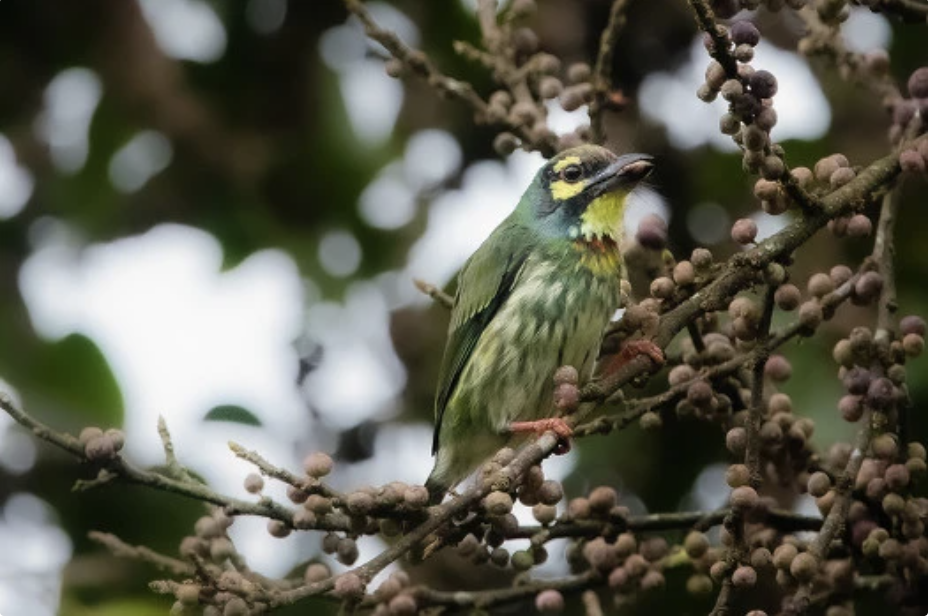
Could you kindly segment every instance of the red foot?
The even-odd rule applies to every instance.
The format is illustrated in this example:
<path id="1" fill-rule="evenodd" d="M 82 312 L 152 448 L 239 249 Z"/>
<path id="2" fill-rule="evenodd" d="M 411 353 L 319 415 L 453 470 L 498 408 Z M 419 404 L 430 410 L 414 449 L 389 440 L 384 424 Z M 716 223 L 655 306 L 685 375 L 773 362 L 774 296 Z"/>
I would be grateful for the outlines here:
<path id="1" fill-rule="evenodd" d="M 573 431 L 563 418 L 556 417 L 531 421 L 519 422 L 513 422 L 508 426 L 511 433 L 534 433 L 540 435 L 546 432 L 551 431 L 557 435 L 559 440 L 555 453 L 559 455 L 569 452 L 571 447 L 570 441 Z"/>
<path id="2" fill-rule="evenodd" d="M 616 372 L 635 358 L 641 355 L 647 355 L 656 367 L 662 366 L 666 360 L 663 351 L 655 344 L 651 340 L 643 339 L 636 339 L 624 343 L 618 352 L 607 358 L 601 372 L 605 376 Z"/>

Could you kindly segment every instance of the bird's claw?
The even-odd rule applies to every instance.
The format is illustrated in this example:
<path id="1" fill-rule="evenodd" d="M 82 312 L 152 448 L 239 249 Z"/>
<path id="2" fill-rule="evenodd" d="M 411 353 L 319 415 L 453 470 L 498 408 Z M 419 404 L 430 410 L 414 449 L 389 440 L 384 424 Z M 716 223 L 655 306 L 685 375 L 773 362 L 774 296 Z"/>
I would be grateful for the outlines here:
<path id="1" fill-rule="evenodd" d="M 637 339 L 626 342 L 619 354 L 626 356 L 630 360 L 640 355 L 647 355 L 658 368 L 665 363 L 665 356 L 661 348 L 649 339 Z"/>
<path id="2" fill-rule="evenodd" d="M 614 374 L 627 364 L 639 356 L 644 355 L 653 363 L 655 369 L 661 367 L 665 362 L 665 357 L 663 352 L 660 347 L 650 340 L 646 339 L 635 339 L 623 343 L 621 347 L 616 353 L 606 356 L 602 361 L 602 365 L 601 374 L 606 375 Z"/>
<path id="3" fill-rule="evenodd" d="M 534 433 L 540 435 L 549 431 L 554 432 L 558 438 L 558 442 L 554 452 L 559 455 L 566 453 L 571 449 L 570 440 L 573 434 L 573 430 L 563 418 L 556 417 L 542 419 L 522 422 L 514 422 L 510 424 L 509 428 L 512 433 Z"/>

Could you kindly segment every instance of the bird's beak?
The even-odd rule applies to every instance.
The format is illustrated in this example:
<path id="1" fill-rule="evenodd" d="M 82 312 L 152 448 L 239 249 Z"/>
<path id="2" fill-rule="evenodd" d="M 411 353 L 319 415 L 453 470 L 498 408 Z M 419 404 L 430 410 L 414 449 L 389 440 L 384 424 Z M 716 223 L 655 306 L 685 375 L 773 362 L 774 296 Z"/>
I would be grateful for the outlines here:
<path id="1" fill-rule="evenodd" d="M 624 188 L 629 190 L 651 173 L 654 166 L 652 157 L 646 154 L 633 153 L 619 156 L 617 160 L 592 177 L 586 189 L 595 197 Z"/>

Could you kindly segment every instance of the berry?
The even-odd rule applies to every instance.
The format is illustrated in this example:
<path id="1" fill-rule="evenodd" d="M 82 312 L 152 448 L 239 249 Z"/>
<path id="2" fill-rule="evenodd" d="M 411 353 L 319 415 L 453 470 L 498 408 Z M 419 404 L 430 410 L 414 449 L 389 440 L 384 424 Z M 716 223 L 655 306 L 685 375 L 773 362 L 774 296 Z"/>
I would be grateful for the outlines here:
<path id="1" fill-rule="evenodd" d="M 684 543 L 684 549 L 687 555 L 692 559 L 696 559 L 701 557 L 708 551 L 709 543 L 704 533 L 696 531 L 691 531 L 686 536 Z"/>
<path id="2" fill-rule="evenodd" d="M 86 446 L 92 440 L 103 436 L 104 434 L 101 428 L 93 426 L 89 426 L 82 429 L 79 436 L 80 444 Z"/>
<path id="3" fill-rule="evenodd" d="M 863 412 L 863 406 L 861 403 L 861 397 L 853 395 L 845 395 L 838 401 L 838 408 L 843 418 L 849 422 L 855 422 L 861 419 Z"/>
<path id="4" fill-rule="evenodd" d="M 103 461 L 110 460 L 116 457 L 117 451 L 113 440 L 104 435 L 90 439 L 85 445 L 84 450 L 87 459 L 93 461 Z"/>
<path id="5" fill-rule="evenodd" d="M 288 536 L 292 529 L 285 523 L 279 520 L 268 520 L 267 527 L 268 533 L 272 536 L 278 538 L 283 538 Z"/>
<path id="6" fill-rule="evenodd" d="M 657 570 L 651 569 L 643 577 L 640 583 L 641 589 L 645 591 L 652 590 L 664 587 L 666 583 L 664 575 Z"/>
<path id="7" fill-rule="evenodd" d="M 673 270 L 673 279 L 676 284 L 685 286 L 693 284 L 695 281 L 695 268 L 691 262 L 684 260 L 677 263 Z"/>
<path id="8" fill-rule="evenodd" d="M 304 471 L 311 477 L 320 478 L 329 474 L 333 467 L 334 463 L 331 457 L 327 454 L 320 452 L 315 452 L 308 455 L 303 462 Z"/>
<path id="9" fill-rule="evenodd" d="M 805 327 L 813 330 L 821 324 L 824 318 L 824 314 L 820 303 L 811 299 L 801 305 L 799 311 L 799 321 Z"/>
<path id="10" fill-rule="evenodd" d="M 928 67 L 920 67 L 912 73 L 908 81 L 908 88 L 910 96 L 914 98 L 928 98 Z"/>
<path id="11" fill-rule="evenodd" d="M 403 499 L 406 505 L 413 509 L 418 509 L 427 506 L 429 501 L 429 495 L 427 489 L 422 486 L 410 486 L 404 491 Z"/>
<path id="12" fill-rule="evenodd" d="M 354 573 L 348 572 L 337 577 L 335 581 L 333 592 L 337 597 L 344 599 L 358 599 L 364 594 L 364 584 L 359 576 Z"/>
<path id="13" fill-rule="evenodd" d="M 732 427 L 726 434 L 726 448 L 733 454 L 739 456 L 743 456 L 746 449 L 747 438 L 745 428 L 741 427 Z"/>
<path id="14" fill-rule="evenodd" d="M 507 132 L 501 132 L 493 139 L 493 148 L 500 156 L 507 156 L 515 151 L 519 145 L 519 140 L 514 134 Z"/>
<path id="15" fill-rule="evenodd" d="M 923 173 L 926 169 L 926 165 L 925 160 L 918 151 L 911 149 L 905 149 L 899 155 L 899 162 L 902 169 L 904 171 L 915 173 Z"/>
<path id="16" fill-rule="evenodd" d="M 564 609 L 564 597 L 559 591 L 552 589 L 546 589 L 539 593 L 535 599 L 535 606 L 538 611 L 542 613 L 561 613 Z"/>
<path id="17" fill-rule="evenodd" d="M 867 391 L 867 399 L 869 404 L 876 409 L 885 409 L 892 405 L 895 395 L 895 388 L 890 380 L 885 377 L 881 377 L 872 381 Z"/>
<path id="18" fill-rule="evenodd" d="M 258 473 L 249 473 L 244 480 L 244 487 L 247 492 L 254 494 L 260 493 L 264 486 L 264 480 Z"/>
<path id="19" fill-rule="evenodd" d="M 304 573 L 304 581 L 308 584 L 310 584 L 321 581 L 329 577 L 331 574 L 327 566 L 321 563 L 311 563 L 306 569 Z"/>
<path id="20" fill-rule="evenodd" d="M 563 88 L 561 81 L 555 77 L 550 76 L 546 76 L 538 82 L 538 92 L 542 99 L 552 99 L 558 97 Z"/>
<path id="21" fill-rule="evenodd" d="M 808 552 L 804 552 L 796 555 L 792 560 L 789 570 L 792 576 L 801 582 L 808 582 L 814 577 L 818 569 L 818 564 L 816 558 Z"/>
<path id="22" fill-rule="evenodd" d="M 590 79 L 592 72 L 590 65 L 586 63 L 573 63 L 568 69 L 567 74 L 568 80 L 572 83 L 577 83 L 587 81 Z"/>
<path id="23" fill-rule="evenodd" d="M 883 287 L 883 279 L 881 275 L 874 271 L 868 271 L 861 275 L 854 286 L 854 291 L 858 299 L 865 304 L 876 299 Z"/>
<path id="24" fill-rule="evenodd" d="M 732 575 L 732 582 L 736 588 L 749 588 L 754 586 L 757 581 L 757 572 L 753 567 L 747 566 L 739 566 Z"/>
<path id="25" fill-rule="evenodd" d="M 855 366 L 846 371 L 842 379 L 844 385 L 850 394 L 861 395 L 866 393 L 872 379 L 872 374 L 868 369 L 857 366 Z"/>
<path id="26" fill-rule="evenodd" d="M 513 504 L 512 498 L 507 492 L 495 491 L 487 495 L 484 500 L 483 506 L 490 515 L 499 516 L 506 515 L 512 510 Z"/>
<path id="27" fill-rule="evenodd" d="M 615 567 L 617 558 L 614 549 L 601 537 L 597 537 L 584 545 L 583 550 L 583 555 L 593 568 L 603 572 L 609 571 Z"/>
<path id="28" fill-rule="evenodd" d="M 607 514 L 617 503 L 618 496 L 616 492 L 613 488 L 606 486 L 599 486 L 590 492 L 589 498 L 590 508 L 594 513 L 602 515 Z"/>
<path id="29" fill-rule="evenodd" d="M 790 363 L 783 355 L 772 355 L 765 364 L 764 368 L 764 372 L 767 377 L 776 382 L 783 382 L 789 379 L 792 373 L 792 368 Z"/>
<path id="30" fill-rule="evenodd" d="M 731 25 L 730 34 L 733 42 L 737 45 L 745 44 L 753 46 L 757 45 L 760 39 L 760 34 L 758 29 L 751 21 L 738 21 Z"/>
<path id="31" fill-rule="evenodd" d="M 848 220 L 847 227 L 847 236 L 854 238 L 861 238 L 870 236 L 872 233 L 873 227 L 871 219 L 863 214 L 855 214 Z"/>
<path id="32" fill-rule="evenodd" d="M 565 365 L 558 368 L 554 373 L 553 380 L 556 385 L 567 384 L 577 385 L 579 378 L 577 369 L 572 366 Z"/>
<path id="33" fill-rule="evenodd" d="M 787 543 L 783 543 L 774 550 L 773 557 L 773 564 L 779 569 L 785 570 L 790 568 L 794 558 L 798 555 L 798 550 L 794 545 Z"/>
<path id="34" fill-rule="evenodd" d="M 401 593 L 392 598 L 389 603 L 389 613 L 394 616 L 411 616 L 417 613 L 417 604 L 415 598 L 411 595 L 407 593 Z"/>
<path id="35" fill-rule="evenodd" d="M 654 250 L 662 250 L 666 245 L 668 236 L 667 225 L 663 218 L 655 214 L 648 214 L 641 219 L 636 236 L 637 242 L 646 248 Z"/>
<path id="36" fill-rule="evenodd" d="M 809 293 L 814 296 L 820 298 L 830 293 L 834 290 L 834 283 L 830 277 L 830 276 L 823 273 L 816 273 L 811 276 L 807 284 Z"/>
<path id="37" fill-rule="evenodd" d="M 902 318 L 899 325 L 900 333 L 904 335 L 912 334 L 916 334 L 924 337 L 926 333 L 926 322 L 922 317 L 915 315 L 909 315 Z"/>
<path id="38" fill-rule="evenodd" d="M 580 393 L 578 387 L 574 384 L 563 383 L 556 386 L 553 395 L 553 401 L 556 407 L 563 411 L 572 411 L 578 408 L 580 400 Z"/>
<path id="39" fill-rule="evenodd" d="M 757 505 L 758 499 L 757 492 L 751 487 L 743 485 L 733 490 L 730 497 L 730 502 L 733 508 L 738 509 L 752 509 Z"/>
<path id="40" fill-rule="evenodd" d="M 752 92 L 760 98 L 772 98 L 777 92 L 778 86 L 777 81 L 773 74 L 765 70 L 757 70 L 751 76 L 749 82 Z"/>
<path id="41" fill-rule="evenodd" d="M 825 472 L 817 471 L 811 475 L 807 484 L 807 488 L 810 495 L 817 498 L 824 496 L 831 487 L 831 481 L 829 477 Z"/>
<path id="42" fill-rule="evenodd" d="M 831 174 L 828 179 L 829 183 L 832 188 L 837 188 L 848 183 L 856 177 L 854 170 L 848 167 L 840 167 Z"/>
<path id="43" fill-rule="evenodd" d="M 784 284 L 777 288 L 774 298 L 778 307 L 786 311 L 790 311 L 799 306 L 801 299 L 801 292 L 794 284 Z"/>
<path id="44" fill-rule="evenodd" d="M 556 505 L 563 498 L 564 494 L 562 485 L 558 482 L 553 480 L 546 480 L 538 487 L 538 496 L 541 503 L 548 505 Z"/>
<path id="45" fill-rule="evenodd" d="M 740 244 L 745 245 L 754 242 L 758 231 L 756 223 L 750 219 L 743 218 L 737 220 L 733 225 L 731 231 L 731 236 L 734 241 Z"/>

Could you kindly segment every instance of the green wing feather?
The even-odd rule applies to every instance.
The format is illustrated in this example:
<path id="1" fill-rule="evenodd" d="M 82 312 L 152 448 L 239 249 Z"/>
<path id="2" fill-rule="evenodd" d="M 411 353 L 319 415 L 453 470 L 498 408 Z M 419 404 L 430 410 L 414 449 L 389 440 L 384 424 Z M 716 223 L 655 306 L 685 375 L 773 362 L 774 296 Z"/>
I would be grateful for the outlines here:
<path id="1" fill-rule="evenodd" d="M 448 339 L 441 367 L 435 410 L 436 417 L 432 453 L 438 452 L 441 423 L 448 403 L 480 337 L 511 293 L 520 272 L 531 250 L 534 237 L 529 230 L 517 224 L 503 225 L 496 230 L 465 264 L 459 275 L 459 283 L 452 312 Z"/>

